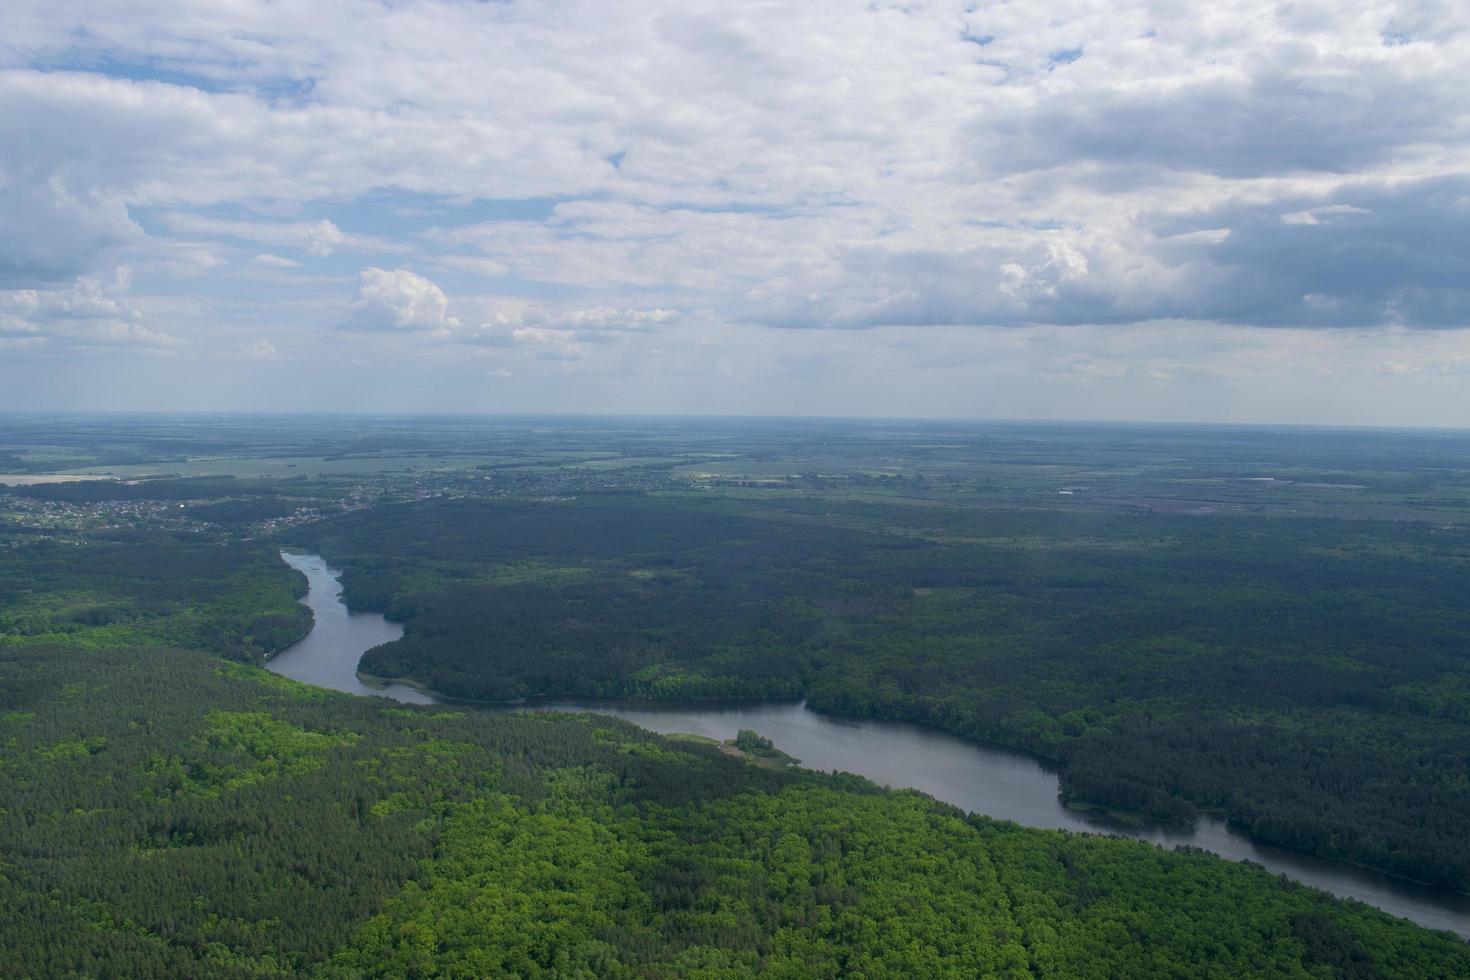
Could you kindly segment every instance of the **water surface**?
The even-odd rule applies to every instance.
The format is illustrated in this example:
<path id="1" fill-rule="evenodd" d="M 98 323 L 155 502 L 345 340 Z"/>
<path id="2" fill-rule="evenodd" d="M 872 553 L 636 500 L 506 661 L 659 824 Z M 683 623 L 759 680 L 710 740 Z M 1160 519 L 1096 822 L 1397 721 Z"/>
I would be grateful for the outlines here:
<path id="1" fill-rule="evenodd" d="M 314 613 L 314 627 L 307 637 L 273 657 L 265 664 L 268 670 L 299 681 L 352 694 L 386 696 L 402 702 L 423 704 L 436 703 L 432 696 L 402 683 L 376 686 L 363 682 L 356 674 L 358 662 L 366 649 L 401 638 L 403 629 L 376 613 L 350 613 L 340 599 L 340 573 L 330 568 L 321 556 L 282 552 L 283 561 L 307 575 L 310 590 L 303 601 Z"/>
<path id="2" fill-rule="evenodd" d="M 798 703 L 641 702 L 561 698 L 536 701 L 510 709 L 528 711 L 591 711 L 615 716 L 660 733 L 692 733 L 719 739 L 733 738 L 741 727 L 755 730 L 810 769 L 850 771 L 889 787 L 917 789 L 968 811 L 1040 828 L 1119 834 L 1165 846 L 1192 845 L 1233 860 L 1248 860 L 1341 897 L 1353 898 L 1431 928 L 1450 930 L 1470 939 L 1470 897 L 1420 885 L 1382 873 L 1254 842 L 1230 829 L 1220 818 L 1202 817 L 1192 826 L 1157 824 L 1135 827 L 1070 809 L 1060 802 L 1057 775 L 1031 756 L 962 739 L 935 729 L 906 723 L 837 717 L 817 713 Z"/>
<path id="3" fill-rule="evenodd" d="M 1117 833 L 1164 846 L 1193 845 L 1233 860 L 1248 860 L 1341 897 L 1354 898 L 1427 927 L 1448 930 L 1470 938 L 1470 896 L 1422 886 L 1370 870 L 1252 842 L 1215 818 L 1201 818 L 1193 827 L 1165 825 L 1126 827 L 1065 808 L 1059 801 L 1057 775 L 1030 756 L 961 739 L 939 730 L 900 722 L 841 718 L 819 714 L 799 703 L 637 702 L 591 699 L 548 699 L 485 710 L 536 711 L 589 711 L 615 716 L 660 733 L 691 733 L 718 739 L 733 738 L 740 728 L 752 728 L 812 769 L 848 771 L 893 788 L 915 788 L 966 810 L 1038 828 Z M 437 703 L 432 695 L 403 684 L 372 686 L 357 677 L 356 666 L 365 649 L 401 637 L 402 629 L 376 614 L 350 614 L 340 600 L 339 574 L 319 556 L 282 553 L 284 560 L 307 575 L 311 588 L 306 600 L 317 620 L 309 637 L 270 660 L 268 669 L 305 682 L 354 694 L 384 696 L 408 703 Z"/>

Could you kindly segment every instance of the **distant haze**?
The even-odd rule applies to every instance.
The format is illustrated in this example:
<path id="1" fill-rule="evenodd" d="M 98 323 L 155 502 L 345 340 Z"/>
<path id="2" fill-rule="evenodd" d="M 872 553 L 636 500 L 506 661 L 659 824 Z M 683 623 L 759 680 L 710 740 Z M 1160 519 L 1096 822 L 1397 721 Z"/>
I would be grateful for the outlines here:
<path id="1" fill-rule="evenodd" d="M 1354 3 L 933 2 L 440 2 L 279 4 L 8 0 L 0 51 L 0 410 L 204 410 L 657 413 L 1470 425 L 1470 7 L 1447 0 Z"/>

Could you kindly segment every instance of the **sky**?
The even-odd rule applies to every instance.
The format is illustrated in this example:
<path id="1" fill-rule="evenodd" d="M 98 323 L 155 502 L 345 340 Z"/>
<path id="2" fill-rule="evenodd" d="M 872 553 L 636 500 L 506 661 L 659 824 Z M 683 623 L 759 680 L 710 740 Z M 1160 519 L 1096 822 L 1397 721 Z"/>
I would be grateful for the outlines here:
<path id="1" fill-rule="evenodd" d="M 1178 3 L 1125 0 L 680 2 L 269 0 L 5 0 L 0 30 L 0 410 L 412 411 L 821 415 L 1470 426 L 1470 5 L 1450 0 Z"/>

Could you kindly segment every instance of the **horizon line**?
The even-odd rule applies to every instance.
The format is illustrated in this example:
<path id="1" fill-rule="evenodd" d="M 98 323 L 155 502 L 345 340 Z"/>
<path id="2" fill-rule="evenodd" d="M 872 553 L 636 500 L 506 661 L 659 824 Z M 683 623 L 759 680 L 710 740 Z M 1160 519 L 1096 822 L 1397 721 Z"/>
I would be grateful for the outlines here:
<path id="1" fill-rule="evenodd" d="M 724 413 L 490 411 L 436 411 L 414 410 L 374 411 L 342 409 L 319 410 L 99 409 L 0 409 L 0 418 L 12 417 L 55 418 L 113 417 L 118 418 L 262 418 L 421 419 L 582 419 L 801 422 L 954 424 L 1099 427 L 1160 427 L 1183 428 L 1300 429 L 1330 431 L 1358 431 L 1470 433 L 1470 426 L 1420 424 L 1326 423 L 1156 419 L 1062 419 L 961 416 L 885 416 Z"/>

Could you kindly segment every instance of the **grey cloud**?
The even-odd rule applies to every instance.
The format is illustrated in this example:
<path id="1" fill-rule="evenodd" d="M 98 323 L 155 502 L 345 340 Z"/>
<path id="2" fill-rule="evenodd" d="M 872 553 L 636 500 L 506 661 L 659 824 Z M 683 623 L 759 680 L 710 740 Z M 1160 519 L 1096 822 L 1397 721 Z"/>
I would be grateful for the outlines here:
<path id="1" fill-rule="evenodd" d="M 1395 6 L 1394 12 L 1383 27 L 1382 34 L 1385 44 L 1395 45 L 1429 41 L 1443 42 L 1470 33 L 1470 18 L 1465 17 L 1464 6 L 1456 0 L 1405 0 Z"/>
<path id="2" fill-rule="evenodd" d="M 140 228 L 131 220 L 123 203 L 112 196 L 90 191 L 75 193 L 58 178 L 27 181 L 7 179 L 0 173 L 0 286 L 30 286 L 68 281 L 88 271 L 106 252 L 143 236 Z"/>
<path id="3" fill-rule="evenodd" d="M 777 301 L 747 312 L 750 320 L 785 327 L 866 328 L 886 326 L 1076 324 L 1124 323 L 1157 318 L 1161 298 L 1138 294 L 1132 278 L 1113 268 L 1107 257 L 1059 236 L 1038 236 L 1021 246 L 993 246 L 960 251 L 896 250 L 867 247 L 847 250 L 843 259 L 843 284 L 830 292 Z"/>
<path id="4" fill-rule="evenodd" d="M 791 291 L 742 310 L 748 320 L 784 327 L 856 328 L 933 325 L 1123 324 L 1157 320 L 1186 320 L 1275 327 L 1377 327 L 1445 328 L 1470 326 L 1470 177 L 1448 177 L 1403 183 L 1354 182 L 1324 196 L 1292 196 L 1181 213 L 1147 215 L 1119 238 L 1069 237 L 1066 232 L 1038 233 L 1030 241 L 962 250 L 892 249 L 868 246 L 844 250 L 841 281 L 824 292 Z"/>
<path id="5" fill-rule="evenodd" d="M 1088 161 L 1126 168 L 1135 183 L 1155 180 L 1158 169 L 1202 172 L 1236 179 L 1299 172 L 1351 173 L 1396 157 L 1406 145 L 1439 142 L 1466 135 L 1461 94 L 1429 89 L 1421 82 L 1412 83 L 1385 67 L 1369 68 L 1348 79 L 1314 80 L 1275 70 L 1245 78 L 1210 78 L 1178 88 L 1108 89 L 1053 97 L 1023 114 L 998 123 L 989 120 L 976 131 L 977 152 L 988 167 L 1001 172 L 1045 169 Z"/>
<path id="6" fill-rule="evenodd" d="M 1198 272 L 1201 283 L 1192 307 L 1180 313 L 1238 323 L 1274 326 L 1368 326 L 1394 324 L 1415 327 L 1460 327 L 1470 325 L 1470 177 L 1448 177 L 1400 184 L 1362 183 L 1346 186 L 1328 197 L 1283 199 L 1264 204 L 1234 205 L 1157 221 L 1154 229 L 1161 234 L 1228 228 L 1229 235 L 1214 245 L 1194 238 L 1171 246 L 1165 238 L 1163 251 Z"/>
<path id="7" fill-rule="evenodd" d="M 1184 335 L 1234 331 L 1218 324 L 1439 327 L 1466 324 L 1464 179 L 1470 136 L 1463 1 L 1386 0 L 1375 8 L 1249 0 L 1210 10 L 1178 4 L 866 4 L 732 5 L 703 0 L 640 6 L 435 3 L 342 5 L 305 12 L 282 33 L 277 9 L 256 0 L 192 7 L 188 18 L 120 1 L 71 10 L 38 0 L 11 0 L 19 26 L 0 41 L 1 80 L 0 287 L 33 285 L 72 312 L 0 306 L 0 329 L 19 345 L 71 337 L 143 342 L 158 318 L 190 340 L 191 357 L 246 356 L 217 337 L 270 344 L 326 371 L 340 347 L 311 337 L 312 325 L 378 332 L 351 342 L 366 362 L 397 369 L 406 350 L 450 372 L 501 353 L 534 379 L 536 358 L 578 358 L 610 377 L 651 356 L 665 364 L 768 363 L 767 349 L 814 364 L 831 344 L 887 369 L 886 333 L 759 332 L 754 326 L 894 329 L 936 371 L 976 367 L 955 354 L 996 325 L 999 347 L 1053 334 L 1062 353 L 1086 332 L 1101 346 L 1085 360 L 1058 358 L 1070 375 L 1117 372 L 1104 353 L 1132 333 L 1167 351 Z M 87 297 L 62 295 L 112 250 L 139 272 L 135 314 L 79 316 Z M 355 295 L 337 276 L 352 250 L 382 252 Z M 1243 330 L 1242 347 L 1291 351 L 1289 331 Z M 1186 368 L 1140 346 L 1126 360 L 1183 378 Z M 1457 335 L 1383 330 L 1401 345 L 1457 342 Z M 1371 344 L 1373 330 L 1346 337 L 1321 331 L 1296 344 Z M 435 202 L 529 199 L 558 202 L 439 209 Z M 1370 364 L 1421 364 L 1389 344 Z M 164 82 L 107 77 L 162 65 Z"/>

